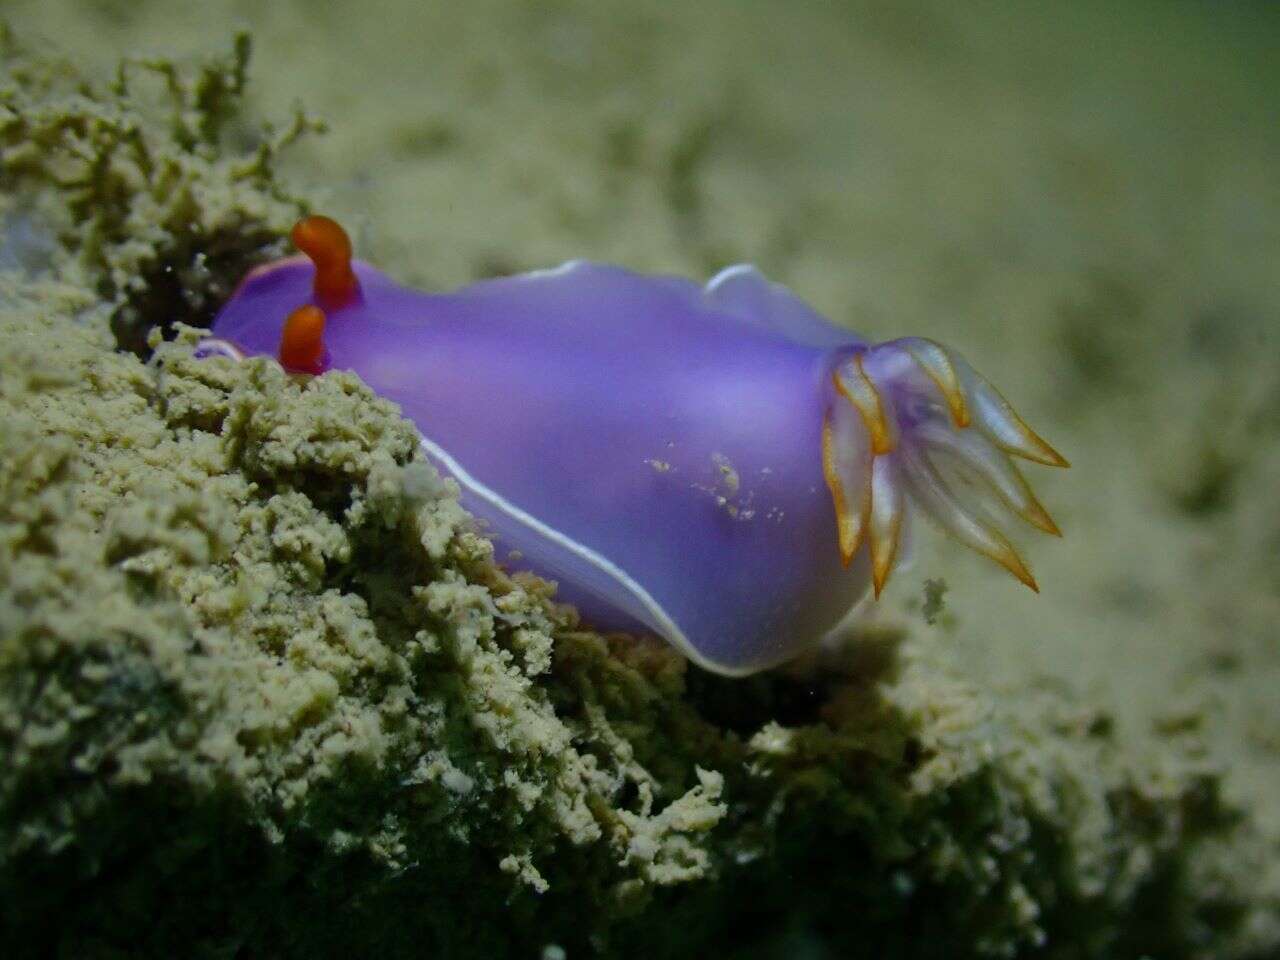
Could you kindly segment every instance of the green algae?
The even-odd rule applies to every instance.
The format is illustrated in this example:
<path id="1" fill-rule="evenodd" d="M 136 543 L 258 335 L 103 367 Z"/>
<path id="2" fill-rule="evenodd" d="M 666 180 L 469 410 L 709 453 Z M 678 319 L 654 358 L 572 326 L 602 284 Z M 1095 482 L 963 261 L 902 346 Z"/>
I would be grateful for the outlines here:
<path id="1" fill-rule="evenodd" d="M 60 275 L 93 291 L 113 309 L 112 325 L 122 346 L 143 352 L 147 330 L 176 316 L 207 324 L 250 264 L 281 255 L 283 235 L 302 210 L 300 199 L 279 186 L 271 171 L 277 154 L 300 137 L 323 126 L 299 110 L 286 126 L 247 129 L 236 123 L 251 49 L 248 34 L 238 34 L 232 52 L 182 72 L 164 59 L 122 60 L 111 83 L 89 86 L 69 64 L 26 55 L 6 30 L 0 33 L 0 53 L 7 75 L 0 89 L 0 182 L 7 204 L 37 218 L 61 243 Z"/>
<path id="2" fill-rule="evenodd" d="M 414 428 L 349 374 L 296 381 L 269 361 L 194 360 L 181 322 L 199 322 L 233 277 L 272 252 L 301 202 L 276 183 L 268 163 L 242 179 L 220 143 L 244 78 L 243 49 L 225 62 L 186 69 L 151 61 L 144 72 L 162 79 L 158 114 L 145 113 L 134 83 L 95 88 L 28 62 L 6 82 L 1 179 L 9 203 L 29 203 L 53 224 L 60 244 L 48 278 L 8 278 L 0 315 L 0 924 L 29 954 L 116 955 L 527 955 L 536 951 L 655 957 L 722 952 L 737 956 L 1260 956 L 1280 943 L 1274 891 L 1256 883 L 1268 852 L 1181 724 L 1168 727 L 1157 755 L 1141 756 L 1118 739 L 1107 713 L 1055 690 L 1023 691 L 1000 700 L 959 676 L 941 649 L 894 626 L 868 627 L 851 645 L 770 675 L 734 682 L 702 674 L 653 641 L 591 634 L 534 578 L 502 572 L 451 488 L 420 458 Z M 172 344 L 152 335 L 149 363 L 113 349 L 112 323 L 128 343 L 155 324 L 179 334 Z M 168 160 L 147 171 L 128 158 L 131 136 Z M 151 300 L 150 283 L 177 270 L 182 296 Z M 214 247 L 224 251 L 219 272 L 178 269 Z M 39 157 L 22 147 L 36 133 L 47 139 Z"/>

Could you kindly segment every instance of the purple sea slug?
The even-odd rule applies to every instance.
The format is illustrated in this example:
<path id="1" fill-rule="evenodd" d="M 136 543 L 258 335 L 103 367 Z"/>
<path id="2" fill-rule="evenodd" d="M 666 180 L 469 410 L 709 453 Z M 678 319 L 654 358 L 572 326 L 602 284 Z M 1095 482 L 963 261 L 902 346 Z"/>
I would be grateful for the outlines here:
<path id="1" fill-rule="evenodd" d="M 560 583 L 560 594 L 597 627 L 655 631 L 705 669 L 736 676 L 775 666 L 838 630 L 870 588 L 877 595 L 904 554 L 908 523 L 920 511 L 958 540 L 993 559 L 1034 590 L 1037 584 L 1006 533 L 1015 515 L 1055 536 L 1059 532 L 1010 457 L 1057 466 L 1067 465 L 953 349 L 910 336 L 874 345 L 827 322 L 789 291 L 748 266 L 729 267 L 704 285 L 582 261 L 435 294 L 412 292 L 352 256 L 346 233 L 332 220 L 316 216 L 299 222 L 292 239 L 306 253 L 252 271 L 219 315 L 202 353 L 269 354 L 297 373 L 350 369 L 418 424 L 426 454 L 460 485 L 463 501 L 518 563 Z"/>

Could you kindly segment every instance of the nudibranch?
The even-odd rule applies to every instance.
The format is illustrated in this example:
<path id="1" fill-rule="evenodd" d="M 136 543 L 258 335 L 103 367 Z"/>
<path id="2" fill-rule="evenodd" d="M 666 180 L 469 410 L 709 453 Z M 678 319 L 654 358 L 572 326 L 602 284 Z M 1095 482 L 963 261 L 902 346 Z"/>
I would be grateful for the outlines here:
<path id="1" fill-rule="evenodd" d="M 877 596 L 903 555 L 913 513 L 922 513 L 955 538 L 999 563 L 1034 591 L 1036 583 L 1008 536 L 1016 517 L 1055 536 L 1059 531 L 1011 458 L 1058 466 L 1068 465 L 956 351 L 912 336 L 874 344 L 829 323 L 792 293 L 747 265 L 729 267 L 704 284 L 585 261 L 481 282 L 444 294 L 409 290 L 353 256 L 346 233 L 328 217 L 301 220 L 291 235 L 302 254 L 252 271 L 217 317 L 203 353 L 269 354 L 297 373 L 352 370 L 417 424 L 427 456 L 459 483 L 464 504 L 519 564 L 559 583 L 560 597 L 578 606 L 587 622 L 605 629 L 653 630 L 706 670 L 737 676 L 777 665 L 832 633 L 870 590 Z"/>

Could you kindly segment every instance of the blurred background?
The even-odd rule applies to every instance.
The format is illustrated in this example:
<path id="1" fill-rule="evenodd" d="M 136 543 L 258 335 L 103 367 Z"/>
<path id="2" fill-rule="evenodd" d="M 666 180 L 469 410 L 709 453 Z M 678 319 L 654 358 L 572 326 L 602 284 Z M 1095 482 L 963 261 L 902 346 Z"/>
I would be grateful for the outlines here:
<path id="1" fill-rule="evenodd" d="M 703 278 L 732 261 L 753 261 L 837 321 L 875 340 L 919 333 L 958 347 L 1073 464 L 1072 471 L 1026 470 L 1067 537 L 1029 543 L 1042 594 L 1036 597 L 989 564 L 919 530 L 916 567 L 895 578 L 882 604 L 886 615 L 933 634 L 977 682 L 1016 702 L 1030 688 L 1062 689 L 1099 706 L 1123 744 L 1186 732 L 1202 740 L 1208 761 L 1230 767 L 1229 791 L 1280 836 L 1280 294 L 1280 8 L 1267 3 L 931 2 L 924 0 L 704 0 L 682 4 L 629 0 L 419 2 L 6 0 L 3 13 L 18 34 L 106 73 L 123 52 L 196 55 L 227 49 L 237 25 L 254 35 L 250 101 L 258 114 L 285 122 L 297 103 L 328 122 L 330 133 L 295 146 L 281 172 L 352 229 L 359 253 L 409 283 L 434 288 L 583 257 Z M 946 580 L 946 614 L 930 627 L 919 613 L 925 579 Z"/>

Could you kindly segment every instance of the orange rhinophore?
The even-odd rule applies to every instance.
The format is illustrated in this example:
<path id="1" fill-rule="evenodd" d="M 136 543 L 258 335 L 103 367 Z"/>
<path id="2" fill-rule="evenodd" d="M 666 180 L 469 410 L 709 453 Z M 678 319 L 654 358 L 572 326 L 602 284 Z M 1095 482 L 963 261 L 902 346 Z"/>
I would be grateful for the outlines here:
<path id="1" fill-rule="evenodd" d="M 312 215 L 301 220 L 292 228 L 291 237 L 293 244 L 314 263 L 316 270 L 313 286 L 314 297 L 327 308 L 335 309 L 351 303 L 359 295 L 359 284 L 352 267 L 352 247 L 346 231 L 333 219 L 320 215 Z"/>
<path id="2" fill-rule="evenodd" d="M 327 357 L 323 336 L 326 319 L 324 312 L 314 305 L 305 305 L 293 311 L 287 319 L 283 328 L 278 355 L 279 361 L 288 371 L 316 374 L 323 372 Z"/>

